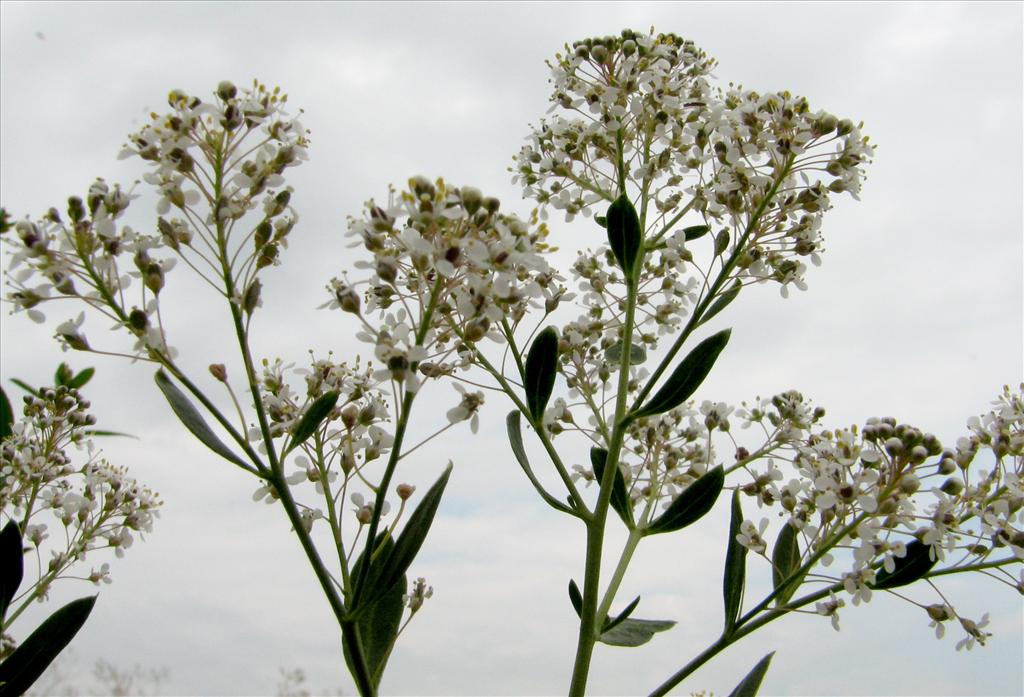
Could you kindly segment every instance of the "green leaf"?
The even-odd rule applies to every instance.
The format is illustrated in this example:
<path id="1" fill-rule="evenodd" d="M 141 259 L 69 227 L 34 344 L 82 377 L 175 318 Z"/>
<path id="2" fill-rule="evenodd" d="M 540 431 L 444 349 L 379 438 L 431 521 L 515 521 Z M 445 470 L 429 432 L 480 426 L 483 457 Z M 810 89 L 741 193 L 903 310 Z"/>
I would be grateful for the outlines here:
<path id="1" fill-rule="evenodd" d="M 776 591 L 800 566 L 801 555 L 799 547 L 797 531 L 790 520 L 786 522 L 777 539 L 772 553 L 773 577 L 773 586 Z M 785 605 L 795 592 L 800 584 L 799 579 L 794 579 L 774 598 L 777 606 Z"/>
<path id="2" fill-rule="evenodd" d="M 577 615 L 582 618 L 582 608 L 583 602 L 581 593 L 579 588 L 573 579 L 570 579 L 568 587 L 569 598 Z"/>
<path id="3" fill-rule="evenodd" d="M 29 392 L 30 394 L 38 396 L 39 394 L 39 390 L 18 379 L 12 377 L 10 381 L 25 391 Z"/>
<path id="4" fill-rule="evenodd" d="M 729 634 L 733 630 L 741 608 L 745 585 L 745 563 L 748 549 L 737 541 L 743 519 L 739 497 L 739 491 L 735 490 L 732 497 L 731 516 L 723 579 L 723 594 L 725 614 L 725 634 Z"/>
<path id="5" fill-rule="evenodd" d="M 729 695 L 729 697 L 755 697 L 762 681 L 767 671 L 774 652 L 771 652 L 761 659 Z"/>
<path id="6" fill-rule="evenodd" d="M 632 203 L 626 195 L 622 194 L 609 206 L 607 217 L 607 229 L 609 244 L 612 251 L 628 282 L 635 281 L 636 263 L 643 245 L 643 236 L 637 213 Z"/>
<path id="7" fill-rule="evenodd" d="M 0 387 L 0 439 L 5 438 L 13 433 L 14 412 L 11 404 L 4 390 Z"/>
<path id="8" fill-rule="evenodd" d="M 7 610 L 23 580 L 23 561 L 24 553 L 21 532 L 17 523 L 11 519 L 0 533 L 0 620 L 5 618 Z"/>
<path id="9" fill-rule="evenodd" d="M 80 372 L 69 381 L 68 386 L 75 389 L 79 389 L 89 382 L 95 374 L 95 368 L 89 367 Z"/>
<path id="10" fill-rule="evenodd" d="M 895 565 L 894 570 L 890 573 L 883 569 L 877 574 L 875 583 L 870 586 L 878 590 L 884 590 L 908 585 L 917 581 L 927 574 L 937 562 L 937 558 L 933 559 L 930 550 L 930 546 L 914 539 L 906 547 L 906 553 L 904 557 L 894 559 Z"/>
<path id="11" fill-rule="evenodd" d="M 55 612 L 45 621 L 10 655 L 0 665 L 0 697 L 13 697 L 24 694 L 72 639 L 86 621 L 95 603 L 96 595 L 73 601 Z"/>
<path id="12" fill-rule="evenodd" d="M 65 363 L 61 362 L 55 372 L 54 383 L 55 387 L 64 386 L 70 386 L 70 381 L 74 378 L 74 374 L 70 367 Z"/>
<path id="13" fill-rule="evenodd" d="M 247 469 L 252 469 L 249 465 L 230 450 L 212 431 L 184 393 L 177 388 L 163 370 L 158 370 L 155 376 L 155 382 L 168 401 L 172 409 L 184 426 L 206 446 L 224 458 Z"/>
<path id="14" fill-rule="evenodd" d="M 624 342 L 620 340 L 605 350 L 605 357 L 610 363 L 619 364 L 622 358 Z M 645 362 L 647 358 L 647 352 L 643 346 L 630 343 L 630 361 L 631 365 L 639 365 Z"/>
<path id="15" fill-rule="evenodd" d="M 420 503 L 409 518 L 395 543 L 394 547 L 385 559 L 378 584 L 368 589 L 365 603 L 372 602 L 383 595 L 402 579 L 421 547 L 429 530 L 449 479 L 453 467 L 449 464 L 438 480 L 426 493 Z"/>
<path id="16" fill-rule="evenodd" d="M 88 430 L 84 432 L 89 436 L 108 437 L 127 437 L 139 440 L 138 436 L 126 433 L 106 430 Z"/>
<path id="17" fill-rule="evenodd" d="M 709 512 L 714 505 L 723 488 L 725 476 L 723 468 L 719 466 L 707 472 L 695 481 L 675 499 L 665 511 L 646 528 L 644 534 L 657 534 L 675 531 L 691 525 Z"/>
<path id="18" fill-rule="evenodd" d="M 331 391 L 320 396 L 308 407 L 298 423 L 293 430 L 291 439 L 285 453 L 289 452 L 309 438 L 329 415 L 334 408 L 339 398 L 339 392 Z"/>
<path id="19" fill-rule="evenodd" d="M 632 418 L 642 418 L 666 412 L 680 405 L 694 393 L 709 373 L 717 358 L 728 342 L 732 330 L 726 329 L 707 338 L 695 347 L 677 367 L 662 387 L 645 405 L 632 414 Z"/>
<path id="20" fill-rule="evenodd" d="M 668 630 L 675 625 L 675 621 L 657 620 L 630 619 L 629 616 L 639 603 L 640 598 L 636 597 L 614 620 L 604 617 L 604 628 L 598 640 L 606 644 L 615 646 L 632 647 L 647 643 L 656 633 Z M 576 613 L 581 618 L 583 602 L 582 595 L 578 586 L 572 578 L 568 585 L 569 598 Z"/>
<path id="21" fill-rule="evenodd" d="M 627 527 L 632 529 L 634 525 L 631 503 L 626 488 L 624 477 L 620 468 L 616 467 L 610 501 L 610 505 Z M 602 482 L 608 453 L 605 449 L 593 447 L 590 452 L 591 462 L 598 482 Z"/>
<path id="22" fill-rule="evenodd" d="M 525 387 L 528 409 L 535 422 L 540 423 L 553 389 L 557 369 L 558 349 L 558 333 L 552 325 L 539 332 L 529 351 L 525 367 Z"/>
<path id="23" fill-rule="evenodd" d="M 359 613 L 355 623 L 359 636 L 364 660 L 369 671 L 374 687 L 378 686 L 386 664 L 394 645 L 400 627 L 404 609 L 403 596 L 408 592 L 408 581 L 404 575 L 376 601 L 364 607 L 363 611 Z M 378 535 L 379 560 L 392 552 L 395 544 L 392 538 L 385 532 Z M 367 580 L 371 584 L 378 584 L 384 565 L 378 561 L 371 566 Z M 354 565 L 352 575 L 358 577 L 361 571 L 365 555 L 365 550 Z M 353 660 L 346 641 L 343 645 L 344 656 L 349 666 L 353 666 Z"/>
<path id="24" fill-rule="evenodd" d="M 626 619 L 615 627 L 602 633 L 598 641 L 609 645 L 624 647 L 634 647 L 648 643 L 655 633 L 666 631 L 676 625 L 676 621 L 660 620 Z"/>
<path id="25" fill-rule="evenodd" d="M 636 608 L 640 601 L 640 596 L 638 596 L 630 603 L 613 619 L 606 619 L 602 632 L 607 632 L 620 624 L 628 618 Z"/>
<path id="26" fill-rule="evenodd" d="M 506 421 L 507 433 L 514 456 L 528 478 L 545 502 L 557 510 L 572 515 L 577 515 L 576 511 L 570 506 L 565 505 L 545 490 L 534 474 L 526 454 L 522 437 L 521 424 L 521 414 L 517 409 L 508 414 Z"/>
<path id="27" fill-rule="evenodd" d="M 594 219 L 597 224 L 603 228 L 607 228 L 607 219 L 605 216 L 595 215 Z"/>
<path id="28" fill-rule="evenodd" d="M 720 295 L 716 299 L 702 317 L 698 325 L 703 325 L 722 311 L 732 303 L 738 296 L 742 287 L 742 283 L 738 280 L 733 283 L 729 289 Z"/>
<path id="29" fill-rule="evenodd" d="M 686 241 L 692 241 L 700 238 L 709 233 L 711 228 L 706 225 L 697 225 L 684 228 L 683 231 Z"/>

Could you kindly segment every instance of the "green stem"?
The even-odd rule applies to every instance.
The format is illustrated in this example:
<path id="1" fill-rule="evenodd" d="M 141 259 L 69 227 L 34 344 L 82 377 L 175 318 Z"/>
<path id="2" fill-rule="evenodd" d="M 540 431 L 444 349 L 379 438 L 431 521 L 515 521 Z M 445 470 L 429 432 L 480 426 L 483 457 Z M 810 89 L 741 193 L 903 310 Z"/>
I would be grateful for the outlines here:
<path id="1" fill-rule="evenodd" d="M 597 611 L 597 616 L 602 622 L 605 617 L 609 615 L 611 606 L 635 551 L 640 541 L 643 537 L 643 532 L 638 528 L 631 529 L 622 553 Z"/>
<path id="2" fill-rule="evenodd" d="M 365 562 L 361 566 L 355 585 L 351 606 L 358 609 L 359 602 L 364 594 L 383 509 L 389 487 L 401 455 L 410 412 L 417 393 L 406 390 L 398 416 L 395 433 L 387 465 L 376 492 L 373 516 L 371 520 L 364 553 Z M 421 346 L 426 336 L 443 287 L 443 281 L 439 274 L 432 289 L 415 335 L 415 346 Z M 410 363 L 408 370 L 416 372 L 419 363 Z"/>
<path id="3" fill-rule="evenodd" d="M 688 338 L 701 322 L 701 318 L 725 283 L 738 261 L 746 243 L 755 230 L 769 204 L 789 172 L 793 161 L 793 155 L 783 165 L 779 175 L 747 224 L 743 233 L 737 242 L 732 253 L 706 294 L 698 304 L 682 332 L 670 349 L 668 353 L 655 370 L 637 396 L 631 411 L 638 410 L 642 403 Z"/>
<path id="4" fill-rule="evenodd" d="M 585 692 L 595 643 L 599 636 L 604 617 L 598 615 L 598 600 L 604 536 L 611 496 L 627 426 L 626 417 L 631 351 L 624 350 L 620 361 L 614 426 L 596 505 L 591 519 L 587 521 L 587 541 L 583 595 L 583 602 L 577 648 L 569 694 L 575 697 L 581 697 Z M 637 294 L 635 282 L 627 284 L 627 299 L 623 330 L 623 341 L 629 343 L 633 334 Z M 643 262 L 643 254 L 637 263 Z"/>
<path id="5" fill-rule="evenodd" d="M 347 612 L 343 601 L 329 572 L 304 525 L 301 514 L 285 480 L 283 462 L 278 458 L 264 407 L 259 392 L 259 386 L 240 307 L 235 302 L 229 301 L 236 338 L 243 361 L 247 380 L 270 465 L 268 480 L 273 486 L 332 610 L 342 630 L 343 639 L 352 659 L 353 677 L 361 695 L 371 696 L 376 694 L 355 627 L 347 619 Z M 234 299 L 236 288 L 228 259 L 227 236 L 223 221 L 218 218 L 216 224 L 218 253 L 227 298 Z M 215 163 L 216 178 L 214 183 L 213 204 L 215 216 L 222 192 L 223 178 L 222 144 L 216 148 Z"/>
<path id="6" fill-rule="evenodd" d="M 669 692 L 674 687 L 716 655 L 733 643 L 723 635 L 706 649 L 649 694 L 649 697 L 661 697 Z"/>

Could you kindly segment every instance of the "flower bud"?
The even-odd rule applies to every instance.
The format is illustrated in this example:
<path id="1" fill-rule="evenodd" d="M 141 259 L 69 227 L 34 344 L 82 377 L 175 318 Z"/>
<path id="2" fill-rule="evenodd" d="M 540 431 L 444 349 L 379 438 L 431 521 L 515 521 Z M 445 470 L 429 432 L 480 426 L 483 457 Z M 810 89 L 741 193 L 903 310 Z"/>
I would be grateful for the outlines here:
<path id="1" fill-rule="evenodd" d="M 471 215 L 475 214 L 482 204 L 482 194 L 478 188 L 466 186 L 460 189 L 460 193 L 463 205 L 466 211 Z"/>
<path id="2" fill-rule="evenodd" d="M 226 382 L 227 376 L 226 368 L 224 364 L 211 364 L 208 369 L 212 376 L 217 380 L 221 382 Z"/>
<path id="3" fill-rule="evenodd" d="M 909 495 L 915 493 L 920 487 L 920 481 L 918 477 L 911 473 L 907 473 L 900 481 L 900 490 L 904 493 Z"/>
<path id="4" fill-rule="evenodd" d="M 956 463 L 955 458 L 952 453 L 944 453 L 938 464 L 938 471 L 940 474 L 947 475 L 953 473 L 956 469 Z"/>
<path id="5" fill-rule="evenodd" d="M 919 464 L 925 461 L 928 456 L 928 449 L 922 445 L 916 445 L 910 450 L 909 457 L 911 462 L 915 464 Z"/>
<path id="6" fill-rule="evenodd" d="M 416 487 L 410 484 L 402 483 L 397 486 L 396 491 L 400 499 L 404 501 L 409 499 L 415 491 Z"/>
<path id="7" fill-rule="evenodd" d="M 960 494 L 964 488 L 963 482 L 959 479 L 951 477 L 946 480 L 940 487 L 943 492 L 953 496 Z"/>
<path id="8" fill-rule="evenodd" d="M 225 80 L 219 83 L 216 91 L 219 98 L 225 101 L 232 99 L 237 95 L 237 89 L 232 82 Z"/>
<path id="9" fill-rule="evenodd" d="M 409 184 L 410 188 L 417 198 L 421 200 L 425 197 L 428 199 L 432 199 L 436 191 L 435 187 L 429 180 L 422 176 L 415 176 L 409 180 Z"/>
<path id="10" fill-rule="evenodd" d="M 884 444 L 885 449 L 891 456 L 895 456 L 899 454 L 903 451 L 903 444 L 902 440 L 896 437 L 889 437 Z"/>

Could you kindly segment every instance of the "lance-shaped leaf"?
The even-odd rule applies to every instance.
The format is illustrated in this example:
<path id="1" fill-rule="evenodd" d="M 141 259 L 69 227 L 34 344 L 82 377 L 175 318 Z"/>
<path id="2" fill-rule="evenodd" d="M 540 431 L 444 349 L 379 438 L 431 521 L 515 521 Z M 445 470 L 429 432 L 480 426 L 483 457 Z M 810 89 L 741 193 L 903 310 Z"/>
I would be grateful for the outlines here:
<path id="1" fill-rule="evenodd" d="M 95 369 L 90 367 L 83 370 L 76 375 L 69 381 L 68 386 L 75 389 L 79 389 L 89 382 L 95 373 Z"/>
<path id="2" fill-rule="evenodd" d="M 598 640 L 603 643 L 614 646 L 627 647 L 633 647 L 642 645 L 648 642 L 656 633 L 665 631 L 675 626 L 676 621 L 662 620 L 624 619 L 621 623 L 602 633 Z"/>
<path id="3" fill-rule="evenodd" d="M 648 642 L 656 633 L 668 630 L 675 625 L 676 621 L 634 619 L 628 618 L 639 602 L 640 598 L 636 597 L 614 620 L 607 617 L 603 620 L 604 628 L 598 640 L 609 645 L 627 647 L 639 646 Z M 568 585 L 568 592 L 571 603 L 578 616 L 582 618 L 583 599 L 579 587 L 572 578 Z"/>
<path id="4" fill-rule="evenodd" d="M 632 203 L 626 195 L 622 193 L 609 207 L 606 219 L 606 225 L 609 243 L 611 249 L 628 282 L 634 282 L 636 262 L 643 244 L 642 233 L 637 213 Z"/>
<path id="5" fill-rule="evenodd" d="M 388 658 L 396 640 L 404 610 L 403 597 L 408 589 L 407 577 L 403 577 L 378 599 L 359 613 L 355 623 L 359 636 L 364 660 L 369 671 L 374 686 L 378 686 Z M 394 540 L 382 532 L 378 537 L 380 553 L 378 561 L 371 566 L 367 578 L 368 584 L 376 584 L 380 582 L 383 565 L 379 560 L 393 551 Z M 354 565 L 352 575 L 358 577 L 361 571 L 365 556 L 365 550 Z M 343 644 L 345 660 L 352 667 L 353 661 L 347 642 Z"/>
<path id="6" fill-rule="evenodd" d="M 778 590 L 800 566 L 801 555 L 799 547 L 797 530 L 789 520 L 780 532 L 772 552 L 773 580 L 773 589 Z M 795 592 L 801 582 L 797 579 L 793 579 L 786 586 L 774 599 L 777 606 L 785 605 Z"/>
<path id="7" fill-rule="evenodd" d="M 628 528 L 632 529 L 634 525 L 630 500 L 626 489 L 624 477 L 620 468 L 616 467 L 612 491 L 609 503 Z M 602 482 L 608 454 L 607 450 L 595 447 L 590 450 L 591 462 L 598 482 Z"/>
<path id="8" fill-rule="evenodd" d="M 320 396 L 309 406 L 293 430 L 292 437 L 286 452 L 290 451 L 302 443 L 312 435 L 329 415 L 334 408 L 339 398 L 339 392 L 331 391 Z"/>
<path id="9" fill-rule="evenodd" d="M 583 604 L 582 595 L 578 586 L 573 579 L 570 579 L 568 587 L 568 592 L 571 603 L 578 616 L 582 618 L 582 606 Z"/>
<path id="10" fill-rule="evenodd" d="M 96 595 L 73 601 L 55 612 L 45 621 L 10 655 L 0 665 L 0 697 L 13 697 L 24 694 L 72 639 L 86 621 L 95 603 Z"/>
<path id="11" fill-rule="evenodd" d="M 905 556 L 894 559 L 895 565 L 892 573 L 882 570 L 876 576 L 876 581 L 871 587 L 875 589 L 882 590 L 908 585 L 917 581 L 927 574 L 937 562 L 937 558 L 932 558 L 929 545 L 923 543 L 917 540 L 912 540 L 906 547 L 906 552 Z"/>
<path id="12" fill-rule="evenodd" d="M 549 326 L 539 333 L 529 351 L 525 367 L 525 389 L 528 408 L 535 422 L 540 423 L 553 389 L 557 369 L 558 349 L 558 336 L 555 327 Z"/>
<path id="13" fill-rule="evenodd" d="M 0 387 L 0 439 L 5 438 L 13 433 L 13 428 L 14 414 L 12 406 L 5 392 Z"/>
<path id="14" fill-rule="evenodd" d="M 54 379 L 54 385 L 58 387 L 61 386 L 69 386 L 69 382 L 74 378 L 74 374 L 70 367 L 65 363 L 61 362 L 55 372 Z"/>
<path id="15" fill-rule="evenodd" d="M 34 388 L 23 381 L 15 378 L 11 378 L 11 382 L 12 382 L 19 387 L 24 390 L 34 395 L 39 395 L 41 391 Z"/>
<path id="16" fill-rule="evenodd" d="M 409 518 L 397 539 L 393 548 L 386 558 L 380 576 L 380 582 L 373 588 L 368 588 L 365 604 L 378 599 L 402 579 L 420 549 L 432 523 L 452 470 L 450 463 L 437 482 L 427 491 L 422 500 Z"/>
<path id="17" fill-rule="evenodd" d="M 620 340 L 605 350 L 605 357 L 610 363 L 619 364 L 622 358 L 624 347 L 624 342 Z M 647 352 L 643 346 L 635 344 L 630 344 L 630 365 L 639 365 L 645 362 L 647 358 Z"/>
<path id="18" fill-rule="evenodd" d="M 747 548 L 741 544 L 737 540 L 743 520 L 738 490 L 733 492 L 730 524 L 723 579 L 723 590 L 725 626 L 726 636 L 733 630 L 741 608 L 745 585 L 745 567 Z"/>
<path id="19" fill-rule="evenodd" d="M 184 393 L 177 388 L 163 371 L 159 370 L 154 377 L 157 385 L 166 398 L 174 412 L 187 429 L 209 448 L 226 459 L 247 469 L 252 467 L 236 455 L 217 437 Z"/>
<path id="20" fill-rule="evenodd" d="M 725 477 L 723 468 L 719 466 L 707 472 L 695 481 L 674 500 L 667 509 L 646 528 L 644 534 L 655 534 L 676 531 L 692 524 L 708 513 L 714 505 L 722 490 Z"/>
<path id="21" fill-rule="evenodd" d="M 729 306 L 738 296 L 743 285 L 738 280 L 733 283 L 729 289 L 717 297 L 708 309 L 703 315 L 698 325 L 703 325 Z"/>
<path id="22" fill-rule="evenodd" d="M 17 523 L 12 520 L 0 532 L 0 619 L 4 618 L 10 604 L 22 582 L 23 576 L 23 546 L 20 528 Z"/>
<path id="23" fill-rule="evenodd" d="M 709 373 L 717 358 L 728 342 L 732 330 L 726 329 L 707 338 L 695 347 L 676 368 L 660 390 L 642 407 L 632 414 L 632 418 L 642 418 L 666 412 L 685 402 L 697 389 Z"/>
<path id="24" fill-rule="evenodd" d="M 517 409 L 508 414 L 506 421 L 507 433 L 514 456 L 528 478 L 545 502 L 557 510 L 572 515 L 578 515 L 574 509 L 562 503 L 545 490 L 534 474 L 526 454 L 522 437 L 521 424 L 521 414 Z"/>
<path id="25" fill-rule="evenodd" d="M 607 632 L 620 624 L 628 618 L 636 608 L 640 601 L 640 596 L 638 596 L 630 603 L 613 619 L 606 619 L 602 632 Z"/>
<path id="26" fill-rule="evenodd" d="M 683 229 L 684 236 L 686 241 L 692 241 L 704 236 L 712 229 L 706 225 L 696 225 L 694 226 L 689 226 Z"/>
<path id="27" fill-rule="evenodd" d="M 761 659 L 729 695 L 729 697 L 755 697 L 762 681 L 767 671 L 774 652 L 771 652 Z"/>

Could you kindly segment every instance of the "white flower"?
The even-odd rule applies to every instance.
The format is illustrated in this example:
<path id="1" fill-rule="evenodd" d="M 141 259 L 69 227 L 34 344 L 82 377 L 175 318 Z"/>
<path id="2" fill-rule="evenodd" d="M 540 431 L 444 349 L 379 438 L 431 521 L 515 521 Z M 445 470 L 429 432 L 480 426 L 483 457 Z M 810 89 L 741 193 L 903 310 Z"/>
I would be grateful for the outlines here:
<path id="1" fill-rule="evenodd" d="M 767 544 L 763 537 L 763 535 L 768 525 L 768 520 L 764 517 L 756 527 L 753 522 L 746 520 L 741 523 L 740 532 L 736 537 L 737 542 L 751 551 L 758 554 L 763 554 L 767 548 Z"/>

